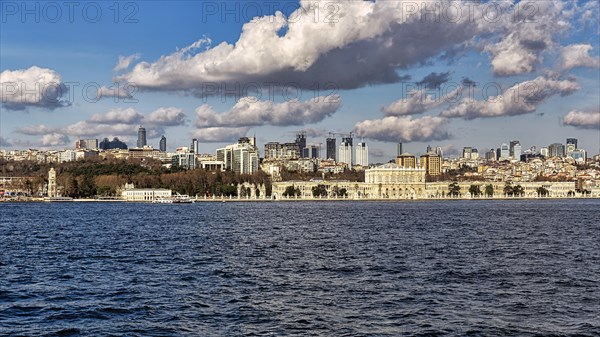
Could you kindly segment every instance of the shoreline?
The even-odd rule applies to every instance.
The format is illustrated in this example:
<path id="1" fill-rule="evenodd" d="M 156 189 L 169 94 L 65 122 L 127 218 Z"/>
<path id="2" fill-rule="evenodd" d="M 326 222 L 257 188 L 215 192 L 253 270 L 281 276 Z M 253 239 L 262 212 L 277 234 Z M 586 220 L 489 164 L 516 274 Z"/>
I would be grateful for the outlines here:
<path id="1" fill-rule="evenodd" d="M 428 201 L 463 201 L 467 200 L 472 201 L 495 201 L 520 200 L 524 201 L 535 200 L 600 200 L 600 197 L 592 196 L 587 197 L 504 197 L 482 198 L 459 197 L 455 198 L 427 198 L 405 199 L 394 199 L 384 198 L 380 199 L 376 198 L 372 199 L 336 198 L 292 198 L 270 199 L 217 198 L 213 199 L 193 199 L 193 203 L 237 203 L 260 202 L 341 202 L 383 202 L 398 203 Z M 5 203 L 117 203 L 140 204 L 155 204 L 151 201 L 128 201 L 121 199 L 112 199 L 108 200 L 96 199 L 49 200 L 45 200 L 42 198 L 34 198 L 23 200 L 16 200 L 8 199 L 0 200 L 0 204 Z M 180 203 L 175 203 L 175 205 L 180 205 Z"/>

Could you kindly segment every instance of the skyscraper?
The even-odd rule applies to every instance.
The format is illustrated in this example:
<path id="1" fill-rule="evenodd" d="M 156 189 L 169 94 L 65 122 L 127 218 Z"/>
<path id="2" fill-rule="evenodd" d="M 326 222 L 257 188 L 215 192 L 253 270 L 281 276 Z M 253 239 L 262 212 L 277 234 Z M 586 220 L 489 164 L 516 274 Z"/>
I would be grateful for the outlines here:
<path id="1" fill-rule="evenodd" d="M 407 153 L 403 153 L 403 154 L 397 157 L 396 160 L 396 164 L 401 167 L 408 168 L 416 168 L 416 158 L 414 155 Z"/>
<path id="2" fill-rule="evenodd" d="M 330 134 L 330 137 L 326 139 L 326 159 L 330 159 L 335 160 L 337 159 L 336 154 L 336 140 L 332 134 Z"/>
<path id="3" fill-rule="evenodd" d="M 167 145 L 166 142 L 166 137 L 163 135 L 160 140 L 159 145 L 159 150 L 163 152 L 166 152 Z"/>
<path id="4" fill-rule="evenodd" d="M 338 154 L 339 152 L 339 161 L 347 163 L 351 168 L 354 163 L 353 151 L 353 141 L 352 134 L 350 134 L 350 135 L 346 137 L 342 137 L 342 140 L 339 149 Z M 346 157 L 343 157 L 341 152 L 343 147 L 346 152 L 344 155 Z"/>
<path id="5" fill-rule="evenodd" d="M 441 157 L 431 152 L 420 157 L 420 161 L 421 167 L 426 170 L 426 174 L 432 176 L 436 176 L 441 175 L 441 166 L 442 162 Z"/>
<path id="6" fill-rule="evenodd" d="M 513 159 L 520 161 L 521 159 L 521 154 L 522 150 L 521 145 L 522 144 L 518 143 L 513 146 Z"/>
<path id="7" fill-rule="evenodd" d="M 352 138 L 342 138 L 342 141 L 339 147 L 338 154 L 339 152 L 339 162 L 345 163 L 347 164 L 349 168 L 351 168 L 353 163 L 352 158 Z"/>
<path id="8" fill-rule="evenodd" d="M 319 158 L 320 153 L 319 152 L 319 147 L 315 145 L 308 145 L 304 148 L 303 153 L 303 157 L 306 158 L 312 158 L 314 159 Z"/>
<path id="9" fill-rule="evenodd" d="M 138 130 L 137 148 L 141 148 L 147 145 L 146 133 L 146 129 L 141 126 L 140 127 Z"/>
<path id="10" fill-rule="evenodd" d="M 397 144 L 397 157 L 401 156 L 403 153 L 403 145 L 401 142 Z"/>
<path id="11" fill-rule="evenodd" d="M 565 157 L 565 147 L 563 144 L 557 143 L 552 143 L 548 148 L 548 156 L 551 157 Z"/>
<path id="12" fill-rule="evenodd" d="M 509 156 L 515 158 L 514 149 L 515 145 L 519 144 L 520 146 L 520 142 L 517 140 L 511 140 L 509 144 Z"/>
<path id="13" fill-rule="evenodd" d="M 566 142 L 567 145 L 572 144 L 576 147 L 574 148 L 576 149 L 578 148 L 577 144 L 578 146 L 578 140 L 575 138 L 568 138 L 567 137 Z"/>
<path id="14" fill-rule="evenodd" d="M 508 160 L 509 160 L 510 156 L 510 149 L 508 144 L 503 143 L 500 148 L 500 154 L 498 158 L 499 161 Z"/>
<path id="15" fill-rule="evenodd" d="M 304 149 L 306 146 L 306 133 L 305 131 L 301 131 L 296 134 L 296 138 L 295 142 L 298 146 L 301 158 L 303 155 Z"/>
<path id="16" fill-rule="evenodd" d="M 258 149 L 253 145 L 251 143 L 250 139 L 243 137 L 239 139 L 237 144 L 233 144 L 217 150 L 217 159 L 222 160 L 225 164 L 225 168 L 239 174 L 252 174 L 258 171 L 259 162 Z"/>
<path id="17" fill-rule="evenodd" d="M 190 149 L 194 154 L 198 154 L 199 149 L 198 142 L 198 141 L 195 137 L 192 141 Z"/>
<path id="18" fill-rule="evenodd" d="M 356 157 L 355 155 L 356 160 L 356 162 L 355 160 L 356 165 L 361 166 L 368 167 L 369 163 L 368 152 L 368 146 L 363 142 L 357 144 L 356 149 Z"/>
<path id="19" fill-rule="evenodd" d="M 471 155 L 473 151 L 472 147 L 464 147 L 463 150 L 463 158 L 470 159 L 471 159 Z"/>

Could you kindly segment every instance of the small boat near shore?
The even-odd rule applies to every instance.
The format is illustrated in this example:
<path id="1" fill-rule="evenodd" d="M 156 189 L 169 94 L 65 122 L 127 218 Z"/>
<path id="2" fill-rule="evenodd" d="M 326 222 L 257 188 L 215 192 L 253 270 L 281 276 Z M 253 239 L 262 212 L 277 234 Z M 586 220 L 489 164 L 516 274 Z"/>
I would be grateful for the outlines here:
<path id="1" fill-rule="evenodd" d="M 176 195 L 169 197 L 160 197 L 152 201 L 152 203 L 173 204 L 189 204 L 194 203 L 194 201 L 189 195 L 185 195 L 177 194 Z"/>

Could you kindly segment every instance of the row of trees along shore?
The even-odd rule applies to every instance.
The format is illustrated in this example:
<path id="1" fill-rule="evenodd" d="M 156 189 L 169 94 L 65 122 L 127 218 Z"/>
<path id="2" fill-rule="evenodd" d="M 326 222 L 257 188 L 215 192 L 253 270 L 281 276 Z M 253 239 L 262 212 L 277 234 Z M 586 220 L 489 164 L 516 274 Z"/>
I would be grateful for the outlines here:
<path id="1" fill-rule="evenodd" d="M 56 164 L 44 164 L 23 161 L 13 162 L 1 161 L 2 175 L 9 176 L 31 177 L 24 183 L 29 195 L 36 195 L 47 182 L 49 168 L 54 167 L 57 173 L 57 184 L 62 195 L 77 198 L 85 198 L 117 196 L 120 189 L 127 183 L 133 183 L 136 188 L 167 188 L 179 193 L 195 196 L 237 196 L 237 184 L 245 182 L 258 185 L 265 184 L 267 194 L 270 194 L 271 186 L 270 176 L 261 171 L 251 175 L 240 175 L 230 171 L 220 172 L 207 171 L 201 169 L 187 170 L 177 167 L 165 168 L 160 161 L 146 158 L 122 160 L 96 158 Z"/>
<path id="2" fill-rule="evenodd" d="M 44 164 L 32 161 L 8 161 L 0 158 L 0 176 L 29 177 L 20 187 L 30 195 L 36 195 L 47 182 L 48 172 L 51 167 L 55 168 L 57 175 L 57 183 L 63 196 L 78 198 L 85 198 L 117 196 L 121 187 L 126 183 L 133 183 L 136 188 L 167 188 L 179 193 L 202 197 L 223 196 L 238 196 L 237 184 L 246 183 L 265 186 L 267 196 L 272 194 L 271 176 L 261 171 L 251 175 L 236 174 L 230 171 L 218 172 L 199 169 L 187 170 L 175 166 L 168 169 L 164 167 L 160 161 L 147 158 L 125 160 L 110 158 L 93 158 L 69 162 Z M 308 180 L 312 178 L 319 178 L 358 181 L 364 181 L 364 172 L 350 171 L 339 174 L 303 173 L 283 169 L 281 175 L 283 180 Z"/>

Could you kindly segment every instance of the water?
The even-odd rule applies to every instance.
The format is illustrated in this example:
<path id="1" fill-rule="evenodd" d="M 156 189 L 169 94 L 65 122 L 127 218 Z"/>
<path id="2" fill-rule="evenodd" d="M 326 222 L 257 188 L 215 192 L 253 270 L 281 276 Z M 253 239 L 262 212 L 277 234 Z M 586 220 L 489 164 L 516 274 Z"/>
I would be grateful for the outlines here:
<path id="1" fill-rule="evenodd" d="M 166 205 L 107 203 L 0 204 L 0 336 L 226 336 L 249 335 L 354 336 L 411 336 L 600 335 L 600 200 L 520 201 L 458 201 L 390 203 L 380 202 L 200 203 L 189 205 Z"/>

